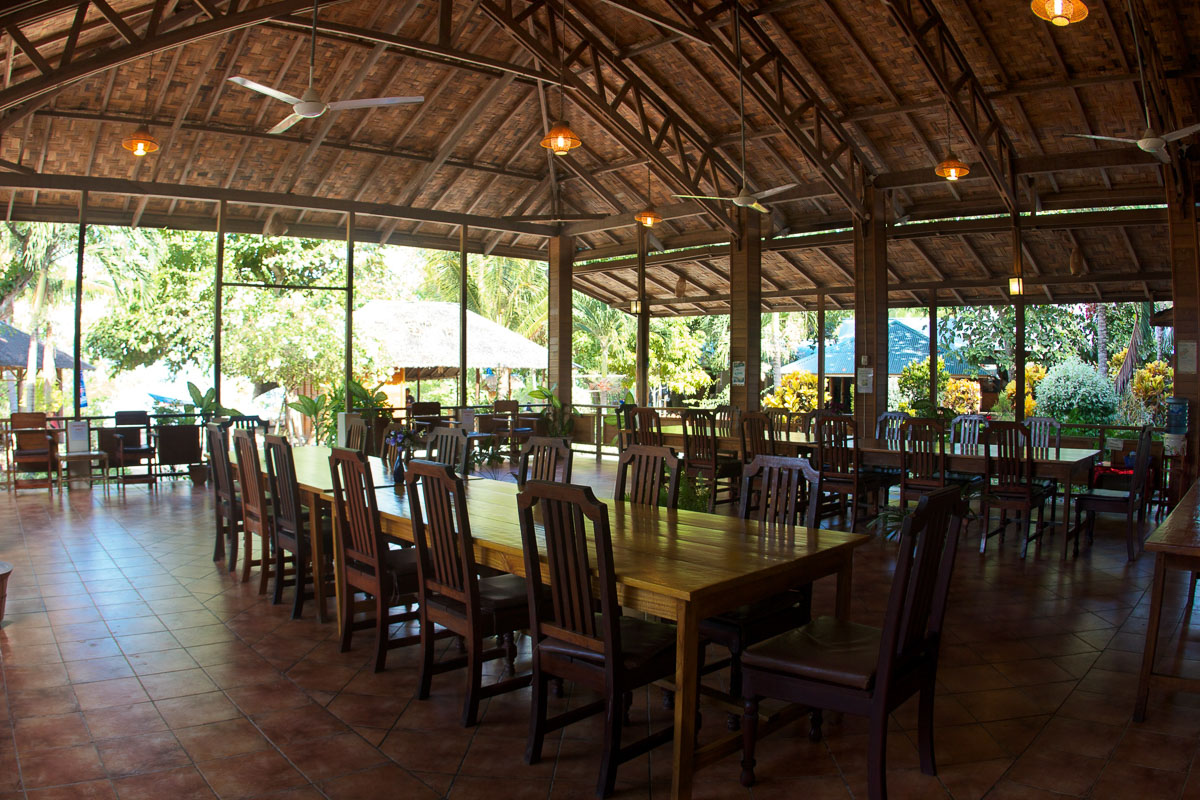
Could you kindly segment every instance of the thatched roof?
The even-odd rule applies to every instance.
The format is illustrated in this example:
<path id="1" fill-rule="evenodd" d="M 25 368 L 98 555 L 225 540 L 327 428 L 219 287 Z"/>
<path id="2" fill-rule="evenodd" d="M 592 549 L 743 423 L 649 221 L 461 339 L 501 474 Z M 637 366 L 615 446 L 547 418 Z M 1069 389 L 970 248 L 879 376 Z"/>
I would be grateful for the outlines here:
<path id="1" fill-rule="evenodd" d="M 458 304 L 448 302 L 371 300 L 353 314 L 356 336 L 373 343 L 378 349 L 375 362 L 389 371 L 404 370 L 407 380 L 455 377 L 458 373 L 460 353 Z M 468 368 L 493 369 L 545 369 L 549 359 L 546 348 L 474 312 L 467 311 L 467 344 Z"/>
<path id="2" fill-rule="evenodd" d="M 634 297 L 634 212 L 653 201 L 666 221 L 652 231 L 647 285 L 653 314 L 724 313 L 729 309 L 728 204 L 680 201 L 671 194 L 729 194 L 739 187 L 737 66 L 730 49 L 730 11 L 713 2 L 572 0 L 563 23 L 560 4 L 489 0 L 383 3 L 372 0 L 321 0 L 315 82 L 325 99 L 424 94 L 424 104 L 328 113 L 276 136 L 265 133 L 290 109 L 227 81 L 237 74 L 298 94 L 306 84 L 310 0 L 265 0 L 184 2 L 25 0 L 0 9 L 0 53 L 9 53 L 0 100 L 0 182 L 9 218 L 75 222 L 81 189 L 88 190 L 91 223 L 215 229 L 218 200 L 225 200 L 227 230 L 252 233 L 282 225 L 292 234 L 340 238 L 353 211 L 358 240 L 457 249 L 463 223 L 471 251 L 545 259 L 549 234 L 574 234 L 580 258 L 617 257 L 577 267 L 574 287 L 614 305 Z M 755 192 L 796 184 L 771 198 L 763 259 L 763 310 L 812 307 L 817 289 L 826 290 L 831 308 L 852 304 L 852 204 L 845 187 L 863 179 L 888 192 L 892 304 L 922 304 L 929 286 L 947 287 L 941 303 L 1007 302 L 1003 282 L 1012 264 L 1006 196 L 1009 162 L 1026 220 L 1026 281 L 1049 302 L 1169 298 L 1164 171 L 1179 173 L 1185 141 L 1172 145 L 1169 167 L 1134 146 L 1069 137 L 1070 132 L 1137 138 L 1144 128 L 1135 46 L 1123 0 L 1090 0 L 1087 20 L 1060 30 L 1040 20 L 1019 0 L 917 0 L 901 3 L 853 0 L 741 0 L 748 137 L 746 183 Z M 1190 0 L 1135 1 L 1152 115 L 1160 131 L 1198 122 L 1200 4 Z M 548 158 L 538 143 L 550 117 L 560 114 L 558 81 L 567 83 L 561 109 L 585 144 L 564 158 Z M 163 148 L 137 160 L 119 144 L 146 117 Z M 972 171 L 953 185 L 932 174 L 949 141 Z M 565 224 L 530 218 L 555 212 L 561 211 L 605 218 Z M 930 23 L 906 29 L 899 17 L 932 12 Z M 957 56 L 958 74 L 936 73 Z"/>
<path id="3" fill-rule="evenodd" d="M 30 342 L 30 335 L 17 329 L 6 323 L 0 322 L 0 369 L 26 369 L 28 364 L 28 353 Z M 74 369 L 73 356 L 56 348 L 54 362 L 55 369 Z M 37 370 L 43 369 L 44 344 L 39 342 L 36 349 Z M 87 371 L 95 368 L 89 364 L 82 361 L 82 368 Z"/>

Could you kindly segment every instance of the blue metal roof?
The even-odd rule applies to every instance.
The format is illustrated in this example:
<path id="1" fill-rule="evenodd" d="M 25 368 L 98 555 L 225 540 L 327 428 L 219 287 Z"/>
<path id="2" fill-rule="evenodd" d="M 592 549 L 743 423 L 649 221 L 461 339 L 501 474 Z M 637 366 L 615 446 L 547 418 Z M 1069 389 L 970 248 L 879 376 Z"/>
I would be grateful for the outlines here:
<path id="1" fill-rule="evenodd" d="M 899 374 L 909 363 L 923 361 L 929 356 L 929 336 L 900 319 L 889 319 L 889 351 L 888 374 Z M 854 375 L 855 341 L 852 321 L 848 321 L 839 327 L 837 341 L 828 343 L 825 348 L 826 375 Z M 798 352 L 798 359 L 782 367 L 784 372 L 798 371 L 817 372 L 817 355 L 815 347 L 805 347 Z M 943 346 L 939 345 L 938 351 L 950 375 L 975 375 L 979 372 L 957 356 L 952 354 Z"/>

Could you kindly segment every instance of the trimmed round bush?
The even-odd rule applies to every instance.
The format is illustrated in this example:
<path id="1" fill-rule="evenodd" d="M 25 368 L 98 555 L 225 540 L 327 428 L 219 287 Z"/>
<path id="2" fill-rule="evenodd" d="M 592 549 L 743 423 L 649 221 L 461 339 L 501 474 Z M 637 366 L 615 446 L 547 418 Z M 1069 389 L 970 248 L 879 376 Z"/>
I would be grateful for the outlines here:
<path id="1" fill-rule="evenodd" d="M 1037 412 L 1039 416 L 1048 416 L 1065 423 L 1105 424 L 1114 421 L 1118 405 L 1118 398 L 1111 382 L 1094 367 L 1077 361 L 1067 361 L 1052 367 L 1037 388 Z"/>

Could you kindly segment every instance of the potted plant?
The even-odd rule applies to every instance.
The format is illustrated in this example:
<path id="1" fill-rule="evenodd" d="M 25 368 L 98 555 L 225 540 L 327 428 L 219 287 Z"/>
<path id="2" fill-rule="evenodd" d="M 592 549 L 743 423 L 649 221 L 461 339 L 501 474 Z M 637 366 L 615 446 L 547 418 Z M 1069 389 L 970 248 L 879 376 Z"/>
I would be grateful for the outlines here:
<path id="1" fill-rule="evenodd" d="M 537 400 L 545 400 L 548 405 L 543 409 L 542 414 L 546 429 L 545 436 L 570 438 L 574 431 L 574 420 L 576 415 L 572 407 L 561 402 L 555 393 L 556 385 L 549 387 L 537 387 L 529 392 L 529 398 Z"/>
<path id="2" fill-rule="evenodd" d="M 319 394 L 314 398 L 299 393 L 297 401 L 287 403 L 288 407 L 309 419 L 313 430 L 313 437 L 319 441 L 326 426 L 327 419 L 329 415 L 329 403 L 326 394 Z"/>

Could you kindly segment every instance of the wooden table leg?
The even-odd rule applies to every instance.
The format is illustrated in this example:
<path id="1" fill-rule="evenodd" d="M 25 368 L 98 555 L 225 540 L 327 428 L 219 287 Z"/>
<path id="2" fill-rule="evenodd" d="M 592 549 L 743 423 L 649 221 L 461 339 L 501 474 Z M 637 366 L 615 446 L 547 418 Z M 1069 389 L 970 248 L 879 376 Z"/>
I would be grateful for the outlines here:
<path id="1" fill-rule="evenodd" d="M 852 576 L 853 564 L 853 551 L 847 551 L 842 564 L 837 573 L 837 582 L 835 608 L 835 614 L 838 620 L 849 620 L 851 601 Z"/>
<path id="2" fill-rule="evenodd" d="M 1156 554 L 1155 569 L 1151 596 L 1152 600 L 1145 641 L 1141 669 L 1139 674 L 1138 691 L 1133 718 L 1135 722 L 1144 722 L 1148 697 L 1160 630 L 1163 598 L 1165 590 L 1166 554 L 1160 552 Z"/>
<path id="3" fill-rule="evenodd" d="M 332 558 L 335 580 L 335 612 L 337 619 L 339 637 L 343 632 L 343 626 L 349 622 L 343 619 L 342 611 L 343 605 L 342 598 L 346 588 L 343 581 L 343 574 L 341 562 L 342 547 L 341 542 L 341 533 L 336 514 L 331 514 L 332 520 L 332 537 L 333 549 Z"/>
<path id="4" fill-rule="evenodd" d="M 1068 545 L 1073 535 L 1075 543 L 1075 552 L 1077 556 L 1079 549 L 1079 541 L 1080 529 L 1071 525 L 1071 502 L 1073 495 L 1073 487 L 1074 469 L 1069 469 L 1063 491 L 1063 515 L 1062 519 L 1063 537 L 1063 551 L 1062 558 L 1066 560 L 1068 552 Z"/>
<path id="5" fill-rule="evenodd" d="M 698 622 L 687 601 L 679 600 L 677 606 L 677 662 L 675 684 L 676 688 L 672 772 L 671 800 L 687 800 L 691 797 L 695 755 L 696 715 L 699 681 L 697 660 L 698 652 Z"/>
<path id="6" fill-rule="evenodd" d="M 322 501 L 319 495 L 312 494 L 308 497 L 309 517 L 309 529 L 310 543 L 309 548 L 312 559 L 312 569 L 314 588 L 314 601 L 317 607 L 317 618 L 320 623 L 328 622 L 327 598 L 326 594 L 323 567 L 327 555 L 324 551 L 323 538 L 320 534 L 321 528 L 321 507 Z M 303 591 L 303 587 L 299 585 L 299 568 L 297 568 L 297 591 Z"/>

